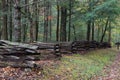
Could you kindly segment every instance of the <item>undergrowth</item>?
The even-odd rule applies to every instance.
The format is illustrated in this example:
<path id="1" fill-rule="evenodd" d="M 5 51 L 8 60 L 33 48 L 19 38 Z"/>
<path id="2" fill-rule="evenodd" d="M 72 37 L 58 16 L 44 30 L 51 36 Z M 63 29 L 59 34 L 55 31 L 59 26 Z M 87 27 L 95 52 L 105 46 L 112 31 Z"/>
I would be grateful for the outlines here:
<path id="1" fill-rule="evenodd" d="M 111 64 L 111 63 L 114 59 L 118 52 L 117 50 L 112 48 L 113 49 L 103 49 L 91 51 L 88 52 L 83 55 L 79 54 L 68 55 L 64 55 L 58 63 L 55 63 L 50 66 L 48 66 L 44 67 L 43 72 L 43 76 L 44 74 L 43 80 L 91 80 L 91 79 L 93 76 L 104 75 L 104 73 L 102 71 L 105 66 Z"/>

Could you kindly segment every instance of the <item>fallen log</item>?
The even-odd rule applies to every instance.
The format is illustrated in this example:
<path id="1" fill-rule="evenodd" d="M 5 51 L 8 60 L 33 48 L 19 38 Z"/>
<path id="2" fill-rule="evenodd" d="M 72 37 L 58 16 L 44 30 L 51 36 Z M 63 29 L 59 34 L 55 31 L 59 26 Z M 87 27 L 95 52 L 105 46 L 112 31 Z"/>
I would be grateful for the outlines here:
<path id="1" fill-rule="evenodd" d="M 0 40 L 0 55 L 40 55 L 39 51 L 38 50 L 38 46 L 34 45 L 28 44 L 23 43 L 13 42 L 2 40 Z"/>
<path id="2" fill-rule="evenodd" d="M 15 48 L 15 47 L 18 48 L 33 49 L 34 50 L 38 49 L 38 46 L 29 44 L 21 43 L 16 42 L 12 42 L 4 40 L 0 40 L 0 45 L 5 46 L 7 46 L 11 47 L 11 46 Z"/>

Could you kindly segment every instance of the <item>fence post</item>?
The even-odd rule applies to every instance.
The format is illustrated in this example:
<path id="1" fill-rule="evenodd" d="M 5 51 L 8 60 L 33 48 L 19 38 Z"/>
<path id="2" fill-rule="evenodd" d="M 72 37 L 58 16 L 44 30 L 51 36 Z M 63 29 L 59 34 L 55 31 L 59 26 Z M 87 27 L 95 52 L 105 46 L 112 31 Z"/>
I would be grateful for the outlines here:
<path id="1" fill-rule="evenodd" d="M 74 53 L 75 53 L 77 49 L 75 45 L 77 43 L 73 42 L 71 44 L 71 52 Z"/>
<path id="2" fill-rule="evenodd" d="M 61 57 L 60 49 L 60 45 L 59 44 L 55 44 L 54 47 L 54 52 L 57 57 Z"/>

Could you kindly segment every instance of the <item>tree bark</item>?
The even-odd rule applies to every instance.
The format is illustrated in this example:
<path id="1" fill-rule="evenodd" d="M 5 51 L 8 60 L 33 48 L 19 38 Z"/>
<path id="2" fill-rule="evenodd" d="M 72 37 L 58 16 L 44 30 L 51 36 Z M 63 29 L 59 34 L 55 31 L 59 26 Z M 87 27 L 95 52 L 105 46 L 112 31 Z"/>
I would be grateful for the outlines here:
<path id="1" fill-rule="evenodd" d="M 99 29 L 100 26 L 98 24 L 97 34 L 96 38 L 97 36 L 97 40 L 99 43 L 100 39 L 99 37 L 100 33 L 100 27 Z"/>
<path id="2" fill-rule="evenodd" d="M 3 16 L 3 20 L 2 33 L 2 39 L 7 40 L 8 40 L 8 34 L 7 31 L 8 33 L 7 28 L 7 13 L 6 15 L 8 6 L 7 3 L 7 1 L 6 0 L 2 0 L 2 7 L 3 11 L 5 14 Z"/>
<path id="3" fill-rule="evenodd" d="M 23 42 L 27 42 L 26 41 L 27 36 L 26 38 L 27 35 L 27 23 L 26 23 L 24 24 L 23 25 L 23 33 L 22 31 Z M 25 13 L 28 13 L 28 6 L 24 8 Z M 28 0 L 25 0 L 25 5 L 29 4 L 28 3 Z"/>
<path id="4" fill-rule="evenodd" d="M 13 25 L 12 20 L 13 22 L 12 16 L 14 15 L 10 14 L 9 17 L 9 40 L 12 41 L 12 35 L 13 31 L 12 28 L 13 30 Z M 12 11 L 12 3 L 13 2 L 9 1 L 10 5 L 9 6 L 9 13 L 13 12 Z"/>
<path id="5" fill-rule="evenodd" d="M 14 20 L 14 26 L 13 39 L 15 42 L 20 42 L 21 40 L 21 12 L 20 11 L 21 7 L 19 6 L 20 2 L 20 0 L 15 0 L 14 9 L 14 16 L 13 14 Z"/>
<path id="6" fill-rule="evenodd" d="M 47 42 L 48 40 L 48 17 L 49 9 L 48 2 L 45 0 L 44 3 L 44 9 L 45 7 L 44 12 L 44 41 Z"/>
<path id="7" fill-rule="evenodd" d="M 59 19 L 60 15 L 60 7 L 58 1 L 57 2 L 57 22 L 56 35 L 56 41 L 59 41 L 59 33 L 60 35 L 59 30 L 60 32 L 59 28 L 59 24 L 60 18 Z"/>
<path id="8" fill-rule="evenodd" d="M 49 39 L 51 42 L 52 34 L 52 7 L 50 1 L 49 4 L 49 18 L 48 16 L 49 20 Z"/>
<path id="9" fill-rule="evenodd" d="M 60 37 L 60 41 L 66 41 L 67 35 L 66 30 L 66 26 L 67 14 L 67 9 L 66 8 L 62 6 L 61 9 L 61 21 L 60 34 L 61 32 Z"/>
<path id="10" fill-rule="evenodd" d="M 94 42 L 94 20 L 92 23 L 92 39 Z"/>
<path id="11" fill-rule="evenodd" d="M 34 4 L 34 6 L 35 10 L 34 8 L 35 12 L 34 10 L 35 16 L 35 30 L 34 28 L 35 36 L 35 41 L 39 40 L 38 39 L 38 4 L 36 4 L 38 3 Z M 34 0 L 34 2 L 35 2 L 39 0 Z"/>
<path id="12" fill-rule="evenodd" d="M 99 42 L 103 42 L 104 37 L 106 33 L 109 21 L 109 17 L 106 21 L 105 28 L 101 38 L 101 41 Z"/>
<path id="13" fill-rule="evenodd" d="M 87 41 L 90 41 L 90 37 L 91 29 L 91 21 L 90 19 L 87 23 Z"/>
<path id="14" fill-rule="evenodd" d="M 109 33 L 108 38 L 108 42 L 111 43 L 111 22 L 109 22 Z"/>
<path id="15" fill-rule="evenodd" d="M 75 42 L 77 40 L 76 35 L 76 30 L 74 25 L 73 25 L 74 37 Z"/>
<path id="16" fill-rule="evenodd" d="M 34 26 L 33 28 L 34 24 L 34 23 L 32 19 L 30 19 L 30 42 L 33 42 L 34 40 Z"/>
<path id="17" fill-rule="evenodd" d="M 68 41 L 70 41 L 71 33 L 71 18 L 72 10 L 71 12 L 72 4 L 72 0 L 70 0 L 69 3 L 69 24 L 68 37 Z"/>

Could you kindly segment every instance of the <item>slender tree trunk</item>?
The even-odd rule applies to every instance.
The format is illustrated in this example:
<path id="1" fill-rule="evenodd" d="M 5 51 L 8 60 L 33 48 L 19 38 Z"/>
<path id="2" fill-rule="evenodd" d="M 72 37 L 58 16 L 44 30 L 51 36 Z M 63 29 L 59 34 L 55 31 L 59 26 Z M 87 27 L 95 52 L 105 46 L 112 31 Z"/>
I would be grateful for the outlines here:
<path id="1" fill-rule="evenodd" d="M 46 27 L 46 12 L 45 14 L 46 10 L 46 5 L 45 7 L 46 3 L 45 5 L 46 1 L 45 3 L 46 0 L 44 0 L 44 30 L 43 41 L 46 41 L 46 31 L 45 33 Z"/>
<path id="2" fill-rule="evenodd" d="M 106 21 L 105 28 L 101 38 L 101 41 L 99 42 L 103 42 L 104 37 L 106 33 L 109 21 L 109 17 Z"/>
<path id="3" fill-rule="evenodd" d="M 71 12 L 72 6 L 72 0 L 70 0 L 69 3 L 69 24 L 68 37 L 68 41 L 70 41 L 71 33 L 71 14 L 72 10 Z"/>
<path id="4" fill-rule="evenodd" d="M 26 42 L 27 34 L 27 23 L 26 23 L 24 24 L 23 25 L 23 30 L 22 34 L 23 38 L 23 42 Z M 28 13 L 28 6 L 24 8 L 25 13 Z M 25 0 L 25 5 L 29 4 L 28 3 L 28 0 Z"/>
<path id="5" fill-rule="evenodd" d="M 90 37 L 91 29 L 91 21 L 89 20 L 87 24 L 87 41 L 90 41 Z"/>
<path id="6" fill-rule="evenodd" d="M 100 39 L 99 37 L 100 33 L 100 29 L 98 24 L 98 27 L 97 32 L 98 30 L 97 34 L 96 38 L 97 36 L 97 40 L 99 43 Z"/>
<path id="7" fill-rule="evenodd" d="M 32 42 L 36 41 L 37 37 L 36 37 L 38 33 L 37 32 L 38 24 L 38 20 L 36 20 L 39 19 L 35 17 L 38 16 L 37 15 L 37 7 L 35 3 L 37 1 L 34 2 L 33 0 L 33 7 L 34 8 L 30 9 L 30 6 L 28 11 L 29 15 L 28 17 L 30 24 L 30 42 Z M 36 19 L 33 18 L 34 16 Z M 33 13 L 31 13 L 32 10 Z"/>
<path id="8" fill-rule="evenodd" d="M 0 24 L 0 38 L 1 40 L 1 36 L 2 28 L 2 24 Z M 2 10 L 2 6 L 0 6 L 0 10 Z M 2 16 L 0 16 L 1 21 L 2 20 Z M 2 5 L 1 1 L 0 4 L 1 5 Z"/>
<path id="9" fill-rule="evenodd" d="M 48 17 L 49 29 L 49 41 L 51 41 L 52 35 L 52 8 L 50 0 L 48 4 L 49 6 L 48 5 L 49 9 L 49 13 Z"/>
<path id="10" fill-rule="evenodd" d="M 67 35 L 66 30 L 66 26 L 67 14 L 67 9 L 65 7 L 61 7 L 61 24 L 60 33 L 61 31 L 60 37 L 60 41 L 66 41 Z"/>
<path id="11" fill-rule="evenodd" d="M 14 41 L 19 42 L 21 41 L 21 16 L 20 9 L 21 9 L 19 5 L 20 4 L 20 0 L 15 0 L 14 9 L 14 16 L 13 14 L 14 20 L 14 26 L 13 39 Z"/>
<path id="12" fill-rule="evenodd" d="M 59 25 L 60 17 L 59 19 L 60 15 L 60 7 L 58 3 L 58 0 L 57 3 L 57 22 L 56 35 L 56 41 L 59 41 L 59 33 L 60 35 L 59 30 Z"/>
<path id="13" fill-rule="evenodd" d="M 32 19 L 30 19 L 30 42 L 33 42 L 34 40 L 34 26 L 33 28 L 34 24 L 34 23 Z"/>
<path id="14" fill-rule="evenodd" d="M 104 32 L 104 27 L 102 27 L 101 32 L 102 35 Z"/>
<path id="15" fill-rule="evenodd" d="M 108 38 L 108 42 L 111 43 L 111 22 L 109 22 L 109 33 Z"/>
<path id="16" fill-rule="evenodd" d="M 48 19 L 49 7 L 48 1 L 45 2 L 44 0 L 45 11 L 44 9 L 44 41 L 47 42 L 48 40 Z"/>
<path id="17" fill-rule="evenodd" d="M 14 15 L 11 14 L 12 10 L 12 3 L 13 2 L 9 1 L 10 4 L 9 9 L 9 14 L 10 12 L 9 19 L 9 40 L 12 41 L 12 35 L 13 31 L 12 28 L 13 30 L 13 25 L 12 20 L 13 22 L 12 16 Z"/>
<path id="18" fill-rule="evenodd" d="M 7 28 L 7 14 L 4 14 L 3 17 L 3 21 L 2 34 L 2 39 L 8 40 L 8 35 L 7 31 L 8 33 Z M 7 12 L 8 5 L 7 7 L 7 1 L 6 0 L 2 0 L 2 8 L 4 13 L 8 13 Z"/>
<path id="19" fill-rule="evenodd" d="M 92 40 L 94 40 L 94 20 L 92 23 Z"/>
<path id="20" fill-rule="evenodd" d="M 76 35 L 76 30 L 74 24 L 73 26 L 74 36 L 74 40 L 77 40 Z"/>
<path id="21" fill-rule="evenodd" d="M 37 17 L 35 24 L 36 24 L 36 32 L 35 36 L 36 36 L 35 40 L 38 41 L 38 36 L 39 29 L 38 25 L 39 27 L 38 23 L 39 25 L 38 19 Z"/>
<path id="22" fill-rule="evenodd" d="M 38 23 L 39 25 L 38 20 L 38 8 L 37 4 L 33 4 L 35 5 L 35 41 L 39 40 L 38 39 Z M 34 0 L 34 2 L 38 1 L 39 0 Z"/>

